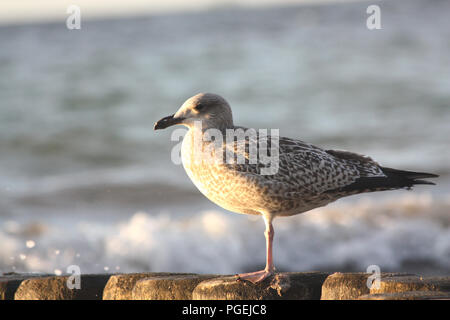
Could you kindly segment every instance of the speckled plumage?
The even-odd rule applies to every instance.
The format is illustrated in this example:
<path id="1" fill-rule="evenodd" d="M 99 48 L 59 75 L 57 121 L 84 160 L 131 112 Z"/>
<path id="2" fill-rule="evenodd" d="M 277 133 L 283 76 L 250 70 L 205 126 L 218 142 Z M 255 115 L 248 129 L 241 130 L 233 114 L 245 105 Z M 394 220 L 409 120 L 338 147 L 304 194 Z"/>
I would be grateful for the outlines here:
<path id="1" fill-rule="evenodd" d="M 207 149 L 212 142 L 194 139 L 195 129 L 191 128 L 184 138 L 181 152 L 183 165 L 189 177 L 201 192 L 212 201 L 226 209 L 237 213 L 256 214 L 269 213 L 275 216 L 288 216 L 304 212 L 327 204 L 344 196 L 354 194 L 355 191 L 344 192 L 339 189 L 355 182 L 359 177 L 386 177 L 379 165 L 368 157 L 342 151 L 327 151 L 302 141 L 283 137 L 279 137 L 279 171 L 272 175 L 261 175 L 260 171 L 264 164 L 251 164 L 247 161 L 243 164 L 234 163 L 228 164 L 225 160 L 225 150 L 232 150 L 235 160 L 239 153 L 244 153 L 244 157 L 248 160 L 248 153 L 249 137 L 245 139 L 246 148 L 239 148 L 236 141 L 229 143 L 224 139 L 221 149 L 223 160 L 218 162 L 206 161 L 199 163 L 193 160 L 196 156 L 195 152 Z M 194 142 L 201 143 L 202 147 L 194 146 Z M 270 136 L 264 138 L 270 140 Z"/>

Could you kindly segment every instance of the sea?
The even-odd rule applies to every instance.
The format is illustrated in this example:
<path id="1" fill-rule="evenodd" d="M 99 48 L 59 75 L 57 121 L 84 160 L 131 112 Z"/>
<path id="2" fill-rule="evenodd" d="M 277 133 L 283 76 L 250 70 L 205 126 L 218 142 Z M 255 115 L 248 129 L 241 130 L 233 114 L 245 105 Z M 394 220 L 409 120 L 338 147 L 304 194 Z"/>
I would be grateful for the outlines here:
<path id="1" fill-rule="evenodd" d="M 281 135 L 304 140 L 327 149 L 346 150 L 369 155 L 384 166 L 440 174 L 435 186 L 418 186 L 411 191 L 403 190 L 352 196 L 300 215 L 275 220 L 274 261 L 278 271 L 350 271 L 365 272 L 377 265 L 382 273 L 391 271 L 450 276 L 450 2 L 435 0 L 399 0 L 254 7 L 224 6 L 208 10 L 82 20 L 81 29 L 69 30 L 64 21 L 0 26 L 0 273 L 29 272 L 65 274 L 70 266 L 78 266 L 82 273 L 104 273 L 156 271 L 234 274 L 265 267 L 264 223 L 261 218 L 228 212 L 203 197 L 186 175 L 181 165 L 172 161 L 171 153 L 179 142 L 171 136 L 174 128 L 154 132 L 153 122 L 176 111 L 187 98 L 199 92 L 212 92 L 224 96 L 232 107 L 235 124 L 256 128 L 279 129 Z M 367 7 L 374 4 L 380 8 L 380 29 L 369 29 Z"/>

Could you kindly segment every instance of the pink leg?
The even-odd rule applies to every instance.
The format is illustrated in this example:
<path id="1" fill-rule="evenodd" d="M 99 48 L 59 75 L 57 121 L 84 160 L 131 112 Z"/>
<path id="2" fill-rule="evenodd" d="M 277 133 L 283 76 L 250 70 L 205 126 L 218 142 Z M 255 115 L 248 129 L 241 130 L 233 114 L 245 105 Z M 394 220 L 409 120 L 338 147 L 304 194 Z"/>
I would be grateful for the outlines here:
<path id="1" fill-rule="evenodd" d="M 253 283 L 257 283 L 265 279 L 270 276 L 274 273 L 275 269 L 273 262 L 272 251 L 273 244 L 274 230 L 272 225 L 272 221 L 273 217 L 271 216 L 263 216 L 265 222 L 266 228 L 265 232 L 266 244 L 266 266 L 264 270 L 249 273 L 241 274 L 237 275 L 238 279 L 236 280 L 247 280 Z"/>

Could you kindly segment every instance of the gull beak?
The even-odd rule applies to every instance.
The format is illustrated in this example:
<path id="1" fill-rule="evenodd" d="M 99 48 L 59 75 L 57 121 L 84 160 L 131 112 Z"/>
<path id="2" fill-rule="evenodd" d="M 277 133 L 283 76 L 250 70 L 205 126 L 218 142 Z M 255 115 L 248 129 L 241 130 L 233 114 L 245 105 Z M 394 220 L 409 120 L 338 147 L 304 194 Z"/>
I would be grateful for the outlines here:
<path id="1" fill-rule="evenodd" d="M 176 125 L 177 124 L 181 124 L 184 119 L 184 118 L 175 118 L 173 113 L 172 115 L 165 117 L 161 119 L 154 124 L 154 130 L 164 129 L 170 126 Z"/>

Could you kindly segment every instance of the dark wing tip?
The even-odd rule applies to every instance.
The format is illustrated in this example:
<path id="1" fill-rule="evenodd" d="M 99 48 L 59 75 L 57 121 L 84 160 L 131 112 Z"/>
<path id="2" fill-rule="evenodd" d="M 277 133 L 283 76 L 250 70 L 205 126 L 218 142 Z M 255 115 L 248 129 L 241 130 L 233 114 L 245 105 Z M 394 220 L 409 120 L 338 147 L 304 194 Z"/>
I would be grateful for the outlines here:
<path id="1" fill-rule="evenodd" d="M 431 178 L 436 178 L 440 176 L 435 174 L 430 173 L 420 172 L 409 171 L 394 169 L 393 168 L 381 167 L 382 170 L 387 176 L 392 175 L 414 180 L 418 179 Z"/>
<path id="2" fill-rule="evenodd" d="M 436 178 L 439 176 L 435 174 L 399 170 L 390 168 L 380 167 L 384 173 L 385 177 L 381 176 L 369 177 L 360 177 L 354 182 L 344 187 L 342 187 L 337 190 L 332 190 L 331 192 L 341 191 L 339 192 L 359 193 L 375 191 L 379 191 L 401 189 L 403 188 L 410 189 L 415 185 L 436 185 L 432 182 L 421 179 L 426 178 Z"/>

